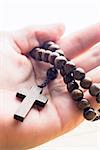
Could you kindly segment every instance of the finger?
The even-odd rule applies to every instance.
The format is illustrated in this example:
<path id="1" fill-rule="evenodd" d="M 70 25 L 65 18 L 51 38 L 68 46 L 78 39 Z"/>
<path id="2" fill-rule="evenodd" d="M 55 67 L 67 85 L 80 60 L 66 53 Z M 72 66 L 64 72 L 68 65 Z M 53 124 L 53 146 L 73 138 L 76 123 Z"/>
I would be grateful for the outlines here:
<path id="1" fill-rule="evenodd" d="M 99 66 L 94 69 L 88 72 L 87 73 L 86 75 L 92 78 L 93 82 L 100 83 L 100 66 Z"/>
<path id="2" fill-rule="evenodd" d="M 37 47 L 45 41 L 49 41 L 50 40 L 55 41 L 59 39 L 63 33 L 64 31 L 64 26 L 61 24 L 57 24 L 59 25 L 52 25 L 36 27 L 33 26 L 29 27 L 23 29 L 12 33 L 13 38 L 18 47 L 20 48 L 21 52 L 22 53 L 24 54 L 28 52 L 35 47 Z"/>
<path id="3" fill-rule="evenodd" d="M 70 59 L 71 59 L 77 56 L 78 55 L 79 55 L 85 51 L 98 42 L 100 42 L 100 23 L 99 22 L 98 24 L 91 26 L 83 30 L 73 34 L 71 36 L 67 37 L 64 38 L 58 41 L 58 43 L 63 50 L 64 50 L 65 54 L 66 57 Z"/>
<path id="4" fill-rule="evenodd" d="M 100 66 L 100 44 L 98 44 L 98 45 L 92 48 L 88 51 L 84 53 L 78 57 L 74 58 L 73 61 L 74 63 L 75 61 L 75 65 L 76 63 L 77 67 L 81 67 L 87 72 L 93 69 L 98 66 Z"/>
<path id="5" fill-rule="evenodd" d="M 96 109 L 100 109 L 100 104 L 96 102 L 96 97 L 91 96 L 87 90 L 84 94 L 84 98 L 85 96 L 89 101 L 91 105 L 91 107 Z M 99 86 L 100 86 L 100 84 L 96 84 Z"/>
<path id="6" fill-rule="evenodd" d="M 96 84 L 100 85 L 100 66 L 99 66 L 94 69 L 88 72 L 89 73 L 85 74 L 93 80 L 93 83 L 98 83 Z M 90 102 L 92 107 L 96 108 L 100 108 L 100 103 L 99 105 L 96 101 L 96 98 L 90 95 L 89 92 L 90 91 L 86 91 L 84 94 L 87 99 L 89 99 Z"/>

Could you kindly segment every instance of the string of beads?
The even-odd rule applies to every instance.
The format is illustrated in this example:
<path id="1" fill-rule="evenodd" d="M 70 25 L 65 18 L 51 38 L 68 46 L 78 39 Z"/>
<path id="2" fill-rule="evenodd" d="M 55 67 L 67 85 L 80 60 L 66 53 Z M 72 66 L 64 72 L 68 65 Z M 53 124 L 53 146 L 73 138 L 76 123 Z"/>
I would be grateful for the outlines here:
<path id="1" fill-rule="evenodd" d="M 97 85 L 99 84 L 93 83 L 93 82 L 91 78 L 87 76 L 83 68 L 77 68 L 75 64 L 64 56 L 64 52 L 62 51 L 58 45 L 51 41 L 48 42 L 46 42 L 39 48 L 34 48 L 30 53 L 31 57 L 38 61 L 42 61 L 48 63 L 49 63 L 54 66 L 50 68 L 47 71 L 47 78 L 42 85 L 39 86 L 43 88 L 49 83 L 49 81 L 56 79 L 54 78 L 57 78 L 58 70 L 60 70 L 60 73 L 63 78 L 64 82 L 67 86 L 67 89 L 71 95 L 73 100 L 74 100 L 78 107 L 80 109 L 83 111 L 83 115 L 85 119 L 92 121 L 95 121 L 100 119 L 100 109 L 96 110 L 93 108 L 92 108 L 90 103 L 88 99 L 85 98 L 82 89 L 89 90 L 90 95 L 95 97 L 97 103 L 100 103 L 100 86 Z"/>

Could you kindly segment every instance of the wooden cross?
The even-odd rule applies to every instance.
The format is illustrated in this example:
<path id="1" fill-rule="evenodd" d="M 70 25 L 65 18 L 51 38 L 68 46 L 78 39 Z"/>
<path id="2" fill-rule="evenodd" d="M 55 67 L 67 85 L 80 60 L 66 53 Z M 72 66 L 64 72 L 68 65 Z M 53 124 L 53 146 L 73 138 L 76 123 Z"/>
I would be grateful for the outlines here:
<path id="1" fill-rule="evenodd" d="M 29 90 L 24 89 L 19 91 L 16 95 L 16 97 L 17 97 L 23 100 L 20 106 L 14 115 L 14 119 L 18 120 L 22 122 L 23 122 L 24 119 L 30 110 L 33 106 L 33 105 L 37 105 L 41 107 L 44 107 L 48 100 L 46 96 L 45 98 L 45 96 L 40 93 L 42 93 L 42 89 L 37 86 L 31 86 L 33 87 Z"/>

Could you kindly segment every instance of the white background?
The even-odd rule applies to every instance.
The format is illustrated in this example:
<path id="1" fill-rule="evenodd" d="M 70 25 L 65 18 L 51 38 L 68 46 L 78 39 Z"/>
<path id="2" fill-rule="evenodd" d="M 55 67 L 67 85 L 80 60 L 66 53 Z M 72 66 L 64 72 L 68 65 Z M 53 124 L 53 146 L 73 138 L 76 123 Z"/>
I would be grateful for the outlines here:
<path id="1" fill-rule="evenodd" d="M 21 28 L 25 26 L 37 24 L 50 24 L 58 22 L 64 23 L 66 27 L 66 34 L 70 34 L 70 33 L 85 27 L 91 24 L 95 24 L 95 23 L 100 21 L 100 0 L 0 0 L 0 30 L 13 30 Z M 69 133 L 65 134 L 65 135 L 56 139 L 37 148 L 34 149 L 36 150 L 67 150 L 65 149 L 72 150 L 84 150 L 82 149 L 100 150 L 100 122 L 96 123 L 89 123 L 85 122 L 82 124 L 77 128 Z"/>

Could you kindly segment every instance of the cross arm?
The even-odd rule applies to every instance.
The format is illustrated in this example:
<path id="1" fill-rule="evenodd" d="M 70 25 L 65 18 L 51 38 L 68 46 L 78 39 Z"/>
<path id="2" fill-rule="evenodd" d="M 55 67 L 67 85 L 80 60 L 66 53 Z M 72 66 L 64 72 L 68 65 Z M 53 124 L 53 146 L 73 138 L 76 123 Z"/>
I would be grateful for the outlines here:
<path id="1" fill-rule="evenodd" d="M 18 120 L 22 122 L 23 122 L 24 119 L 32 107 L 34 102 L 33 98 L 29 99 L 29 97 L 25 97 L 25 98 L 20 105 L 20 106 L 14 115 L 14 119 Z"/>
<path id="2" fill-rule="evenodd" d="M 22 101 L 26 96 L 25 95 L 29 92 L 25 89 L 19 89 L 17 93 L 16 92 L 16 97 L 21 99 Z"/>
<path id="3" fill-rule="evenodd" d="M 34 104 L 35 105 L 37 105 L 41 107 L 44 107 L 48 100 L 48 98 L 47 97 L 43 95 L 39 95 L 36 99 L 36 100 Z"/>

